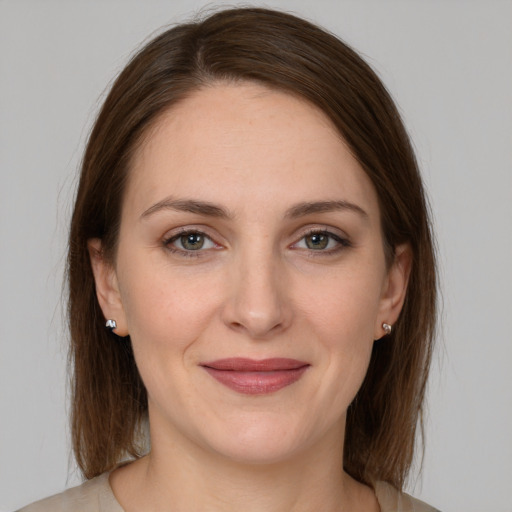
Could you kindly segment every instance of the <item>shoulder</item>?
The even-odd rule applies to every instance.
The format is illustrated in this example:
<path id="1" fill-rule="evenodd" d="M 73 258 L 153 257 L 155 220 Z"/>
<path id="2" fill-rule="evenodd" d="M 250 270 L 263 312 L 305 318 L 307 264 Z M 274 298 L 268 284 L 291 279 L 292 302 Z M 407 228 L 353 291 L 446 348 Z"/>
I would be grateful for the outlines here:
<path id="1" fill-rule="evenodd" d="M 81 512 L 123 512 L 122 508 L 116 500 L 109 485 L 109 473 L 105 473 L 80 485 L 55 495 L 36 502 L 21 509 L 17 512 L 67 512 L 77 510 Z"/>
<path id="2" fill-rule="evenodd" d="M 381 512 L 441 512 L 425 503 L 412 497 L 406 493 L 402 493 L 390 485 L 384 482 L 377 482 L 374 487 L 377 499 L 381 508 Z"/>

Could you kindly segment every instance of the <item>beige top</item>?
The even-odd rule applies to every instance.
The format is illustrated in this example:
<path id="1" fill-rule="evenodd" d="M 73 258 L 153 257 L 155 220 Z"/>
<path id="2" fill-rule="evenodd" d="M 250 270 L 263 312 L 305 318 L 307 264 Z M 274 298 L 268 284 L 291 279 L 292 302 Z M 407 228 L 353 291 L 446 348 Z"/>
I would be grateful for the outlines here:
<path id="1" fill-rule="evenodd" d="M 23 508 L 17 512 L 125 512 L 116 499 L 109 484 L 109 473 L 105 473 L 78 486 L 61 493 L 34 503 Z M 382 512 L 440 512 L 430 506 L 403 493 L 399 493 L 395 488 L 383 482 L 378 482 L 375 487 L 376 496 Z"/>

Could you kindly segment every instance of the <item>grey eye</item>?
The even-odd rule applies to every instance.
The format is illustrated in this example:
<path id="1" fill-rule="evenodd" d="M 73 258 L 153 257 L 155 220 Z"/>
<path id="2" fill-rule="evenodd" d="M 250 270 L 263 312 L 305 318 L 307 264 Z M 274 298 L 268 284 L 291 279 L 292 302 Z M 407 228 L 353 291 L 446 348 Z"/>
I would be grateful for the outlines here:
<path id="1" fill-rule="evenodd" d="M 211 249 L 215 247 L 215 243 L 208 236 L 201 232 L 195 231 L 187 231 L 179 234 L 166 241 L 165 245 L 178 251 L 189 252 L 198 252 L 202 250 Z"/>
<path id="2" fill-rule="evenodd" d="M 177 241 L 183 249 L 188 250 L 198 250 L 203 248 L 205 244 L 205 236 L 199 233 L 186 233 L 188 234 L 181 235 Z"/>
<path id="3" fill-rule="evenodd" d="M 331 237 L 325 234 L 321 233 L 314 233 L 304 237 L 305 243 L 308 248 L 314 250 L 321 250 L 326 249 L 329 245 L 330 240 L 331 242 Z"/>

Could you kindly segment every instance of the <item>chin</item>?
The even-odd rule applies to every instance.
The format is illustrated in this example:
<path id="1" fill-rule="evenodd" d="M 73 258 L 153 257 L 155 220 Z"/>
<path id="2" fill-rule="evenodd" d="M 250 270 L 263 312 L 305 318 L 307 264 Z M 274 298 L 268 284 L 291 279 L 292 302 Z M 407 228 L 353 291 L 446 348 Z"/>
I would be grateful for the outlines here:
<path id="1" fill-rule="evenodd" d="M 300 432 L 288 422 L 283 421 L 278 423 L 274 421 L 266 421 L 262 418 L 251 418 L 232 426 L 220 425 L 217 431 L 210 428 L 208 438 L 202 440 L 207 448 L 228 459 L 239 464 L 256 465 L 268 465 L 281 463 L 293 458 L 313 443 L 312 436 L 308 436 L 305 432 Z"/>
<path id="2" fill-rule="evenodd" d="M 286 462 L 296 456 L 300 450 L 295 446 L 289 444 L 283 445 L 282 441 L 276 443 L 267 439 L 266 441 L 252 441 L 235 445 L 231 444 L 231 446 L 223 445 L 217 447 L 217 453 L 226 459 L 238 464 L 244 465 L 265 466 L 274 465 Z"/>

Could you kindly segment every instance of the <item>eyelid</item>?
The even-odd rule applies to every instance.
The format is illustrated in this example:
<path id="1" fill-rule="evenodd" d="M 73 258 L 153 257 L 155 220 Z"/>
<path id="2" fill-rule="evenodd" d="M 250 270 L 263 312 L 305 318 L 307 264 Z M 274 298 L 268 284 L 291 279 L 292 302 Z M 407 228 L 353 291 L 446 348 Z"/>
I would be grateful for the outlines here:
<path id="1" fill-rule="evenodd" d="M 313 227 L 309 227 L 302 232 L 299 237 L 294 243 L 290 245 L 290 248 L 298 250 L 304 250 L 314 256 L 331 255 L 339 252 L 349 247 L 352 247 L 352 243 L 349 237 L 338 229 L 328 226 L 322 225 L 324 226 Z M 298 247 L 296 246 L 308 236 L 317 234 L 321 234 L 329 237 L 337 243 L 336 247 L 328 249 L 312 249 L 305 247 Z"/>
<path id="2" fill-rule="evenodd" d="M 210 226 L 202 224 L 188 224 L 186 225 L 178 226 L 167 230 L 162 237 L 163 241 L 168 241 L 174 238 L 185 235 L 185 234 L 194 233 L 200 234 L 208 238 L 213 240 L 217 245 L 223 245 L 215 240 L 222 237 L 219 236 L 215 230 L 213 230 Z"/>
<path id="3" fill-rule="evenodd" d="M 212 229 L 204 225 L 188 225 L 179 227 L 169 230 L 162 238 L 162 244 L 166 250 L 179 255 L 194 257 L 206 256 L 210 251 L 225 248 L 225 244 L 216 241 L 222 237 L 210 234 Z M 328 256 L 339 252 L 353 245 L 348 235 L 336 227 L 325 225 L 309 226 L 301 228 L 294 237 L 294 242 L 287 246 L 293 250 L 305 251 L 314 256 Z M 193 250 L 181 249 L 178 247 L 173 247 L 172 243 L 181 237 L 188 234 L 198 234 L 209 240 L 215 246 Z M 323 234 L 336 242 L 336 246 L 326 249 L 313 249 L 305 247 L 298 247 L 298 245 L 306 237 L 315 234 Z"/>
<path id="4" fill-rule="evenodd" d="M 204 226 L 193 226 L 184 226 L 168 231 L 162 238 L 162 244 L 164 248 L 172 253 L 188 257 L 200 257 L 206 255 L 203 254 L 212 250 L 217 250 L 224 247 L 208 232 L 209 230 Z M 195 250 L 188 250 L 173 246 L 172 244 L 181 237 L 190 234 L 196 234 L 200 235 L 211 242 L 215 247 L 202 248 Z"/>

